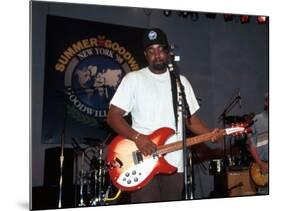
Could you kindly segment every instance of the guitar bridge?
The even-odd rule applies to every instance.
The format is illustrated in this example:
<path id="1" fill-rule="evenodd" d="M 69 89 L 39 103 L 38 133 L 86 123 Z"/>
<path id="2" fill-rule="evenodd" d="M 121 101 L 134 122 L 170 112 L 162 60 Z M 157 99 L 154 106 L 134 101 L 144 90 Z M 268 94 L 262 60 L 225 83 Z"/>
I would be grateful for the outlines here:
<path id="1" fill-rule="evenodd" d="M 132 152 L 132 153 L 134 164 L 140 164 L 138 163 L 143 162 L 143 158 L 141 152 L 139 151 L 136 151 Z"/>

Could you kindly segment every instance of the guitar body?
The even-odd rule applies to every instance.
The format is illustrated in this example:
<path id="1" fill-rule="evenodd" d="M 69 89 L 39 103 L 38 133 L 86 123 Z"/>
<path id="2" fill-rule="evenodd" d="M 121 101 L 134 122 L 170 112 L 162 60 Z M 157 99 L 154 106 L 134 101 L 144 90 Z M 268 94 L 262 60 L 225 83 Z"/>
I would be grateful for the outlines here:
<path id="1" fill-rule="evenodd" d="M 254 183 L 258 186 L 263 187 L 267 185 L 268 183 L 268 172 L 267 174 L 263 174 L 260 169 L 259 165 L 257 163 L 253 162 L 250 167 L 250 175 Z"/>
<path id="2" fill-rule="evenodd" d="M 117 136 L 109 145 L 108 148 L 107 163 L 112 167 L 108 169 L 111 180 L 115 186 L 121 190 L 126 191 L 131 191 L 135 190 L 140 189 L 146 185 L 152 180 L 154 176 L 161 173 L 164 174 L 170 174 L 176 171 L 176 167 L 172 166 L 165 160 L 163 156 L 144 156 L 138 152 L 138 150 L 134 142 L 125 138 L 121 136 Z M 175 133 L 173 129 L 169 128 L 160 128 L 149 135 L 150 139 L 157 145 L 157 147 L 164 145 L 166 141 L 169 137 Z"/>

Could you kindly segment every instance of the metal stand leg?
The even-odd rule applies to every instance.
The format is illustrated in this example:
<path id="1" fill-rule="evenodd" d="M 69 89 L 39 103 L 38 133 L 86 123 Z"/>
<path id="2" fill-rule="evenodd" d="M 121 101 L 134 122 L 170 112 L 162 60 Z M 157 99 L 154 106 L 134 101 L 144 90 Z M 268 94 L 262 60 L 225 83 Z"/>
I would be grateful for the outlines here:
<path id="1" fill-rule="evenodd" d="M 84 183 L 84 175 L 85 177 L 84 170 L 84 156 L 85 156 L 84 152 L 82 152 L 81 163 L 80 179 L 80 201 L 78 205 L 79 207 L 84 206 L 86 206 L 84 202 L 84 193 L 83 189 Z"/>

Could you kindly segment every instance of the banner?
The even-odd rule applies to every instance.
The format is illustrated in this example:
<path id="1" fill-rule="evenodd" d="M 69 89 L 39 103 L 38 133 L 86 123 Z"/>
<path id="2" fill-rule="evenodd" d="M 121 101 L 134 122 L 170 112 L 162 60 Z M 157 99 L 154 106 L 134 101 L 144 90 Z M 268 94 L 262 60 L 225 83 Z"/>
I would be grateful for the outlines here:
<path id="1" fill-rule="evenodd" d="M 142 33 L 144 29 L 75 19 L 55 16 L 47 16 L 46 47 L 46 55 L 44 87 L 43 119 L 42 138 L 42 143 L 60 143 L 63 136 L 66 143 L 70 143 L 73 138 L 78 142 L 83 143 L 85 137 L 94 139 L 103 142 L 112 132 L 105 122 L 110 101 L 123 77 L 130 71 L 136 71 L 147 65 L 143 54 L 142 39 Z"/>

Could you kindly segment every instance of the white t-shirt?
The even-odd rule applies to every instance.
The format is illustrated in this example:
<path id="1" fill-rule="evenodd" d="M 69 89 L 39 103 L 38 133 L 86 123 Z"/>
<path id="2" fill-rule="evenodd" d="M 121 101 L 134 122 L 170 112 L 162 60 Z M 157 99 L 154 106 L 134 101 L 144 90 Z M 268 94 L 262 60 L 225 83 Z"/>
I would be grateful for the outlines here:
<path id="1" fill-rule="evenodd" d="M 174 113 L 170 77 L 170 74 L 168 70 L 162 74 L 153 74 L 147 67 L 137 71 L 128 73 L 123 79 L 118 88 L 110 103 L 120 108 L 128 113 L 131 113 L 132 119 L 132 127 L 139 132 L 148 135 L 160 127 L 169 127 L 175 130 Z M 190 83 L 184 76 L 180 76 L 181 81 L 185 88 L 185 92 L 191 115 L 195 113 L 199 108 L 199 106 Z M 165 155 L 165 159 L 172 165 L 177 167 L 179 172 L 183 172 L 182 163 L 182 150 L 177 150 L 179 151 L 172 152 Z M 181 140 L 181 121 L 179 121 L 178 134 L 170 137 L 165 143 L 169 143 Z"/>

